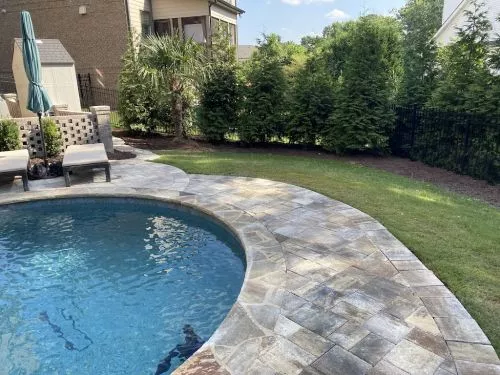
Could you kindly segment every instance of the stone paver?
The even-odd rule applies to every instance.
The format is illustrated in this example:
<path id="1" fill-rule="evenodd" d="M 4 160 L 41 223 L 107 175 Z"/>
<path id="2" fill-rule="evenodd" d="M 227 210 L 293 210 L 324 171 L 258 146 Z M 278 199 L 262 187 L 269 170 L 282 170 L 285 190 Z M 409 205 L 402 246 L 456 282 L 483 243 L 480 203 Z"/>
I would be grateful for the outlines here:
<path id="1" fill-rule="evenodd" d="M 395 344 L 399 343 L 409 332 L 411 328 L 403 321 L 395 317 L 382 313 L 375 316 L 369 319 L 364 325 L 364 327 L 372 332 L 377 334 Z"/>
<path id="2" fill-rule="evenodd" d="M 444 360 L 444 359 L 429 351 L 407 340 L 403 340 L 384 358 L 389 362 L 399 368 L 411 374 L 432 375 L 439 367 Z"/>
<path id="3" fill-rule="evenodd" d="M 491 364 L 478 363 L 466 361 L 456 361 L 456 365 L 459 375 L 500 375 L 500 366 Z"/>
<path id="4" fill-rule="evenodd" d="M 447 318 L 435 318 L 437 324 L 445 340 L 484 344 L 491 344 L 475 320 L 471 319 L 464 319 L 452 317 Z"/>
<path id="5" fill-rule="evenodd" d="M 360 375 L 364 374 L 371 369 L 371 365 L 358 357 L 338 346 L 336 346 L 329 351 L 312 364 L 313 367 L 323 374 L 342 375 Z"/>
<path id="6" fill-rule="evenodd" d="M 494 349 L 491 345 L 475 344 L 460 342 L 449 341 L 448 344 L 452 355 L 455 359 L 459 360 L 470 361 L 474 362 L 496 364 L 500 364 L 500 362 L 496 354 Z"/>
<path id="7" fill-rule="evenodd" d="M 0 204 L 39 199 L 78 196 L 124 196 L 160 199 L 200 210 L 224 222 L 238 237 L 246 251 L 247 271 L 243 287 L 236 303 L 217 331 L 199 351 L 174 373 L 179 374 L 294 374 L 298 375 L 361 374 L 428 374 L 439 375 L 462 374 L 500 374 L 500 363 L 486 336 L 460 303 L 435 275 L 429 270 L 399 241 L 373 218 L 349 206 L 300 187 L 266 180 L 240 177 L 189 175 L 174 167 L 144 161 L 155 157 L 151 152 L 132 149 L 118 141 L 118 150 L 137 152 L 137 159 L 112 162 L 112 183 L 104 183 L 100 174 L 74 175 L 75 186 L 67 189 L 62 179 L 32 182 L 32 193 L 21 193 L 22 183 L 0 185 Z"/>
<path id="8" fill-rule="evenodd" d="M 392 350 L 395 345 L 389 341 L 375 334 L 371 333 L 362 340 L 349 351 L 372 365 L 376 365 L 388 352 Z"/>

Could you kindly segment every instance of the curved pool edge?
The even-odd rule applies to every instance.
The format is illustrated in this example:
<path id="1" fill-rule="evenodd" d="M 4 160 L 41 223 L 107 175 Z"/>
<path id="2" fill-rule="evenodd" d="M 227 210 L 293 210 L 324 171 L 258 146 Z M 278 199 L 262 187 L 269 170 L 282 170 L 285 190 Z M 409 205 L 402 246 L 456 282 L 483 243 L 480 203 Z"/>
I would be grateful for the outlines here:
<path id="1" fill-rule="evenodd" d="M 198 210 L 220 221 L 238 237 L 246 254 L 247 266 L 244 282 L 238 299 L 219 328 L 199 351 L 175 371 L 175 375 L 208 374 L 306 374 L 329 374 L 328 369 L 347 363 L 344 373 L 402 373 L 402 368 L 414 373 L 424 373 L 432 367 L 440 374 L 500 373 L 500 362 L 489 341 L 475 321 L 442 282 L 418 260 L 415 255 L 391 234 L 385 227 L 365 213 L 315 192 L 300 187 L 268 180 L 236 177 L 190 175 L 190 183 L 183 192 L 169 190 L 140 188 L 92 187 L 51 190 L 35 193 L 0 195 L 0 204 L 23 202 L 32 200 L 71 197 L 123 197 L 161 200 Z M 350 277 L 371 280 L 352 294 L 341 296 L 340 303 L 370 309 L 370 315 L 358 316 L 356 311 L 341 311 L 337 302 L 333 308 L 326 305 L 332 301 L 320 301 L 324 277 L 335 277 L 346 272 L 333 269 L 332 265 L 341 267 L 345 257 L 339 255 L 339 240 L 358 250 L 369 250 L 370 255 L 350 263 Z M 361 354 L 365 343 L 371 356 L 377 353 L 366 339 L 377 335 L 390 350 L 372 365 L 355 354 L 358 348 Z M 355 345 L 344 340 L 356 338 Z M 285 210 L 275 208 L 289 203 Z M 358 242 L 361 234 L 365 242 Z M 315 258 L 321 251 L 323 258 Z M 265 213 L 276 209 L 276 213 Z"/>
<path id="2" fill-rule="evenodd" d="M 23 194 L 0 194 L 0 206 L 39 201 L 79 198 L 127 198 L 147 200 L 154 200 L 200 212 L 206 215 L 230 231 L 239 242 L 245 254 L 246 266 L 245 274 L 241 289 L 236 301 L 218 328 L 200 349 L 187 361 L 174 371 L 174 375 L 201 373 L 205 374 L 228 373 L 221 364 L 225 360 L 216 355 L 215 347 L 229 346 L 233 347 L 255 335 L 274 336 L 273 329 L 280 311 L 283 293 L 282 287 L 286 280 L 286 265 L 281 246 L 269 230 L 251 215 L 233 206 L 211 203 L 209 198 L 170 190 L 121 188 L 112 187 L 105 189 L 93 189 L 83 188 L 61 189 L 50 191 L 30 192 Z M 255 292 L 256 282 L 262 278 L 267 278 L 260 287 L 266 286 L 263 295 Z M 248 334 L 242 334 L 241 329 L 244 324 Z M 268 319 L 274 315 L 276 319 Z"/>

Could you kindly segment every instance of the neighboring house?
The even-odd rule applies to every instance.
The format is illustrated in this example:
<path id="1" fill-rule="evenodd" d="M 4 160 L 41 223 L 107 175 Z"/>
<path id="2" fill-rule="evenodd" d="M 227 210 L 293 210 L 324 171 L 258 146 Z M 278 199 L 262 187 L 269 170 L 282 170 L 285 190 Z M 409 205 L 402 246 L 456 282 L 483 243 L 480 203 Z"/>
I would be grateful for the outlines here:
<path id="1" fill-rule="evenodd" d="M 210 42 L 211 32 L 221 25 L 227 28 L 232 36 L 233 42 L 237 46 L 238 35 L 237 30 L 237 17 L 244 12 L 236 6 L 236 0 L 82 0 L 78 1 L 66 0 L 43 1 L 39 0 L 0 0 L 0 92 L 2 81 L 12 79 L 11 60 L 15 37 L 20 37 L 20 13 L 23 9 L 31 12 L 37 38 L 59 39 L 74 59 L 77 73 L 91 74 L 93 85 L 115 88 L 121 65 L 121 58 L 126 48 L 129 31 L 144 35 L 155 32 L 159 34 L 170 34 L 177 33 L 191 37 L 200 42 Z"/>
<path id="2" fill-rule="evenodd" d="M 237 56 L 239 61 L 242 62 L 248 61 L 252 56 L 254 52 L 258 49 L 258 47 L 254 45 L 239 45 L 237 49 Z"/>
<path id="3" fill-rule="evenodd" d="M 457 32 L 457 28 L 463 27 L 467 20 L 464 11 L 469 10 L 473 10 L 472 0 L 445 0 L 444 2 L 442 24 L 441 28 L 439 29 L 434 38 L 439 45 L 445 45 L 450 43 L 456 38 Z M 500 14 L 500 0 L 484 0 L 485 4 L 485 10 L 487 10 L 489 19 L 492 24 L 493 28 L 491 35 L 492 39 L 496 38 L 496 35 L 500 33 L 500 21 L 497 20 Z"/>

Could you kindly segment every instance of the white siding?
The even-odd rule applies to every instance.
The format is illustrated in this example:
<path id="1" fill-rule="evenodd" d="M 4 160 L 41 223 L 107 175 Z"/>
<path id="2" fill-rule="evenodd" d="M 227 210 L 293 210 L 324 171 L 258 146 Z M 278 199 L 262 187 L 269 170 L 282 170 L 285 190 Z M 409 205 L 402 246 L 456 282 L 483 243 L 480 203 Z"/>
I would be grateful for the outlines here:
<path id="1" fill-rule="evenodd" d="M 463 1 L 468 1 L 466 0 L 446 0 L 444 1 L 443 12 L 442 23 L 444 23 L 452 14 Z"/>
<path id="2" fill-rule="evenodd" d="M 142 31 L 142 26 L 141 11 L 150 11 L 149 0 L 128 0 L 129 8 L 130 30 L 136 35 L 141 35 Z"/>
<path id="3" fill-rule="evenodd" d="M 162 19 L 179 18 L 184 17 L 205 16 L 209 15 L 208 0 L 152 0 L 153 14 L 153 19 L 157 20 Z"/>
<path id="4" fill-rule="evenodd" d="M 455 13 L 450 16 L 446 17 L 445 22 L 441 28 L 437 33 L 435 37 L 438 44 L 443 45 L 449 44 L 451 42 L 456 38 L 457 28 L 464 26 L 467 18 L 464 15 L 464 11 L 468 9 L 472 10 L 471 0 L 467 0 L 463 3 L 456 0 L 446 0 L 445 5 L 446 8 L 447 3 L 455 3 L 459 2 L 460 6 Z M 500 13 L 500 0 L 486 0 L 485 2 L 488 13 L 488 16 L 493 26 L 493 30 L 491 34 L 492 39 L 496 37 L 496 35 L 500 33 L 500 22 L 496 20 Z"/>
<path id="5" fill-rule="evenodd" d="M 59 105 L 64 104 L 68 106 L 68 111 L 77 112 L 81 111 L 81 107 L 77 83 L 75 67 L 74 65 L 42 65 L 42 82 L 48 93 L 53 105 Z"/>
<path id="6" fill-rule="evenodd" d="M 212 16 L 216 18 L 227 22 L 233 24 L 237 25 L 237 14 L 234 13 L 215 5 L 213 6 L 212 7 Z"/>

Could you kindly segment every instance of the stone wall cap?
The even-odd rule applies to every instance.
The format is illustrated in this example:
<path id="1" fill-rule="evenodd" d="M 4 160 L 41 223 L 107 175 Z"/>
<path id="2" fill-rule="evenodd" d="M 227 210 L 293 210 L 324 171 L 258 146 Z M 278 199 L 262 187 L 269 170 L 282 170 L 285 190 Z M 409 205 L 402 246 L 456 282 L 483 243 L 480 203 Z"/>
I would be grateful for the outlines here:
<path id="1" fill-rule="evenodd" d="M 92 113 L 99 112 L 103 112 L 107 111 L 110 112 L 110 106 L 107 106 L 103 105 L 101 106 L 92 106 L 91 105 L 90 110 Z"/>

